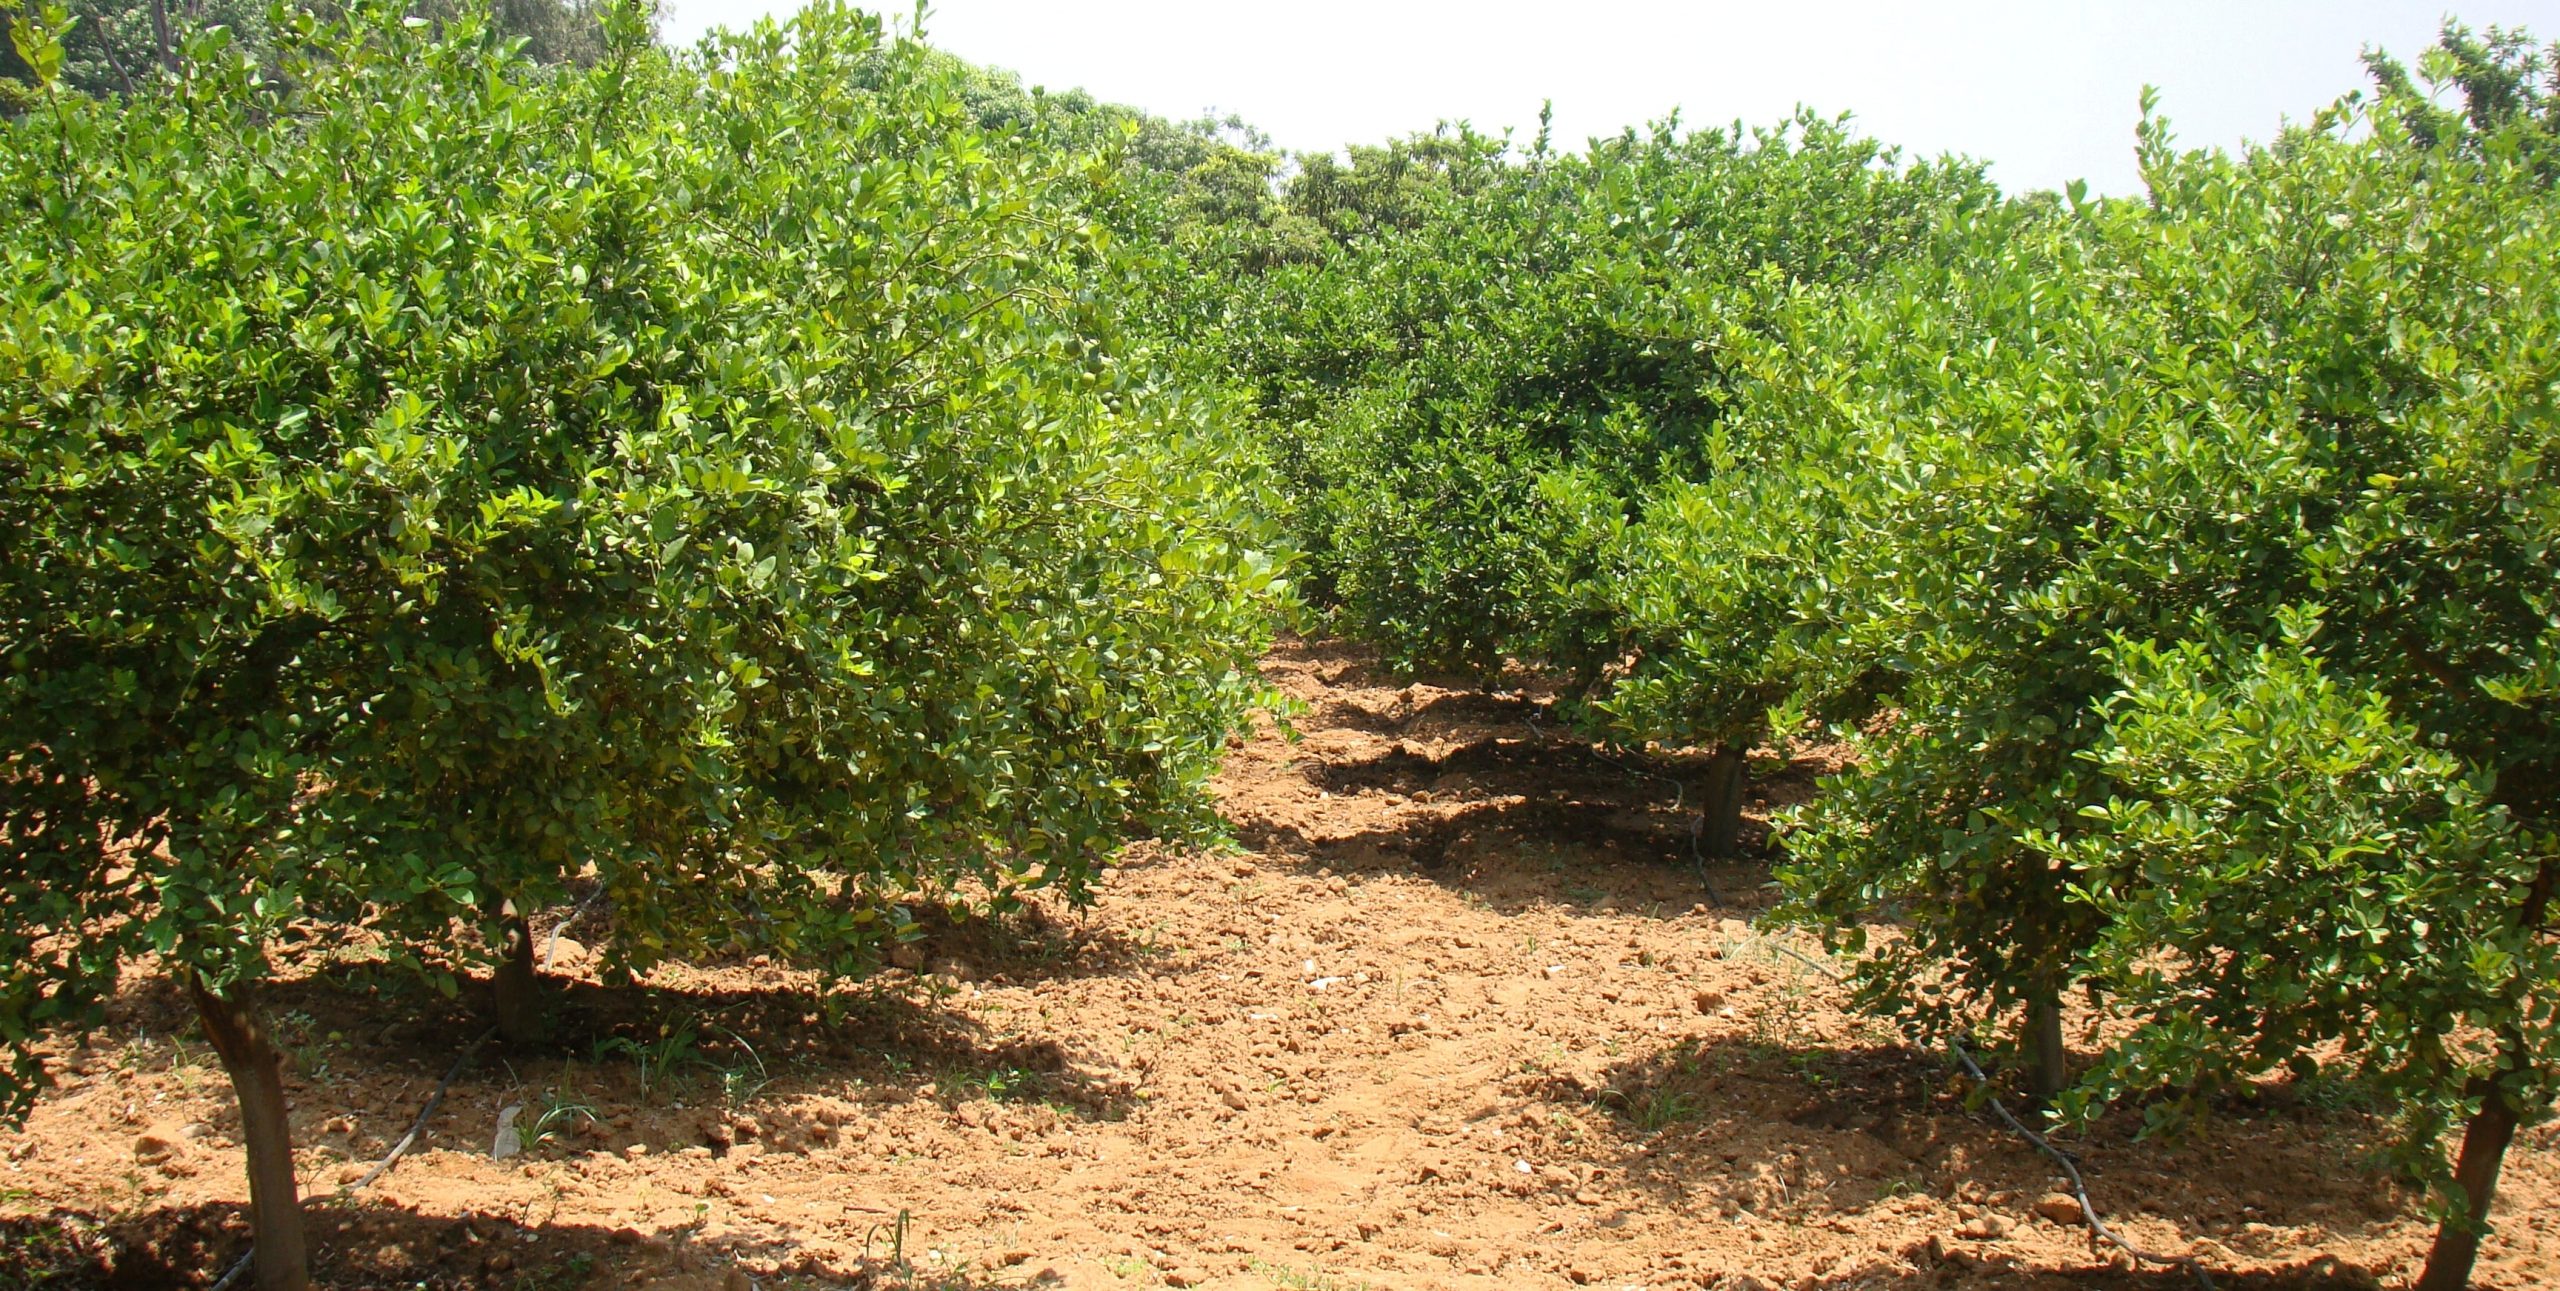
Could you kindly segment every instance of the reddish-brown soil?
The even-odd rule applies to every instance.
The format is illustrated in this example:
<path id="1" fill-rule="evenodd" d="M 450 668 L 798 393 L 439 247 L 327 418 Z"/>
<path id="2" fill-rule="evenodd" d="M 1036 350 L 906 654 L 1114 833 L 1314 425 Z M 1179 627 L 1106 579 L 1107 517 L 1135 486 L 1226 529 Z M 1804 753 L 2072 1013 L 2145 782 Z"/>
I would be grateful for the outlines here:
<path id="1" fill-rule="evenodd" d="M 1268 731 L 1238 749 L 1219 785 L 1242 851 L 1134 854 L 1091 910 L 937 926 L 921 961 L 821 1003 L 790 973 L 746 962 L 664 971 L 639 988 L 602 988 L 567 943 L 553 1051 L 484 1051 L 452 1087 L 420 1148 L 366 1193 L 330 1200 L 401 1132 L 482 1021 L 358 955 L 324 959 L 269 1002 L 294 1055 L 294 1117 L 323 1283 L 332 1287 L 976 1287 L 2186 1287 L 2182 1272 L 2133 1269 L 2042 1211 L 2056 1180 L 2048 1164 L 1969 1105 L 1941 1061 L 1848 1014 L 1804 943 L 1752 931 L 1766 871 L 1694 864 L 1679 757 L 1632 763 L 1559 736 L 1540 697 L 1398 683 L 1340 647 L 1284 646 L 1267 661 L 1272 679 L 1306 705 L 1296 743 Z M 0 1286 L 202 1286 L 241 1249 L 245 1183 L 221 1072 L 167 989 L 136 979 L 109 1029 L 49 1052 L 59 1082 L 20 1134 L 0 1134 Z M 2414 1198 L 2370 1163 L 2383 1127 L 2341 1093 L 2274 1088 L 2181 1143 L 2137 1142 L 2119 1125 L 2077 1141 L 2099 1202 L 2137 1243 L 2205 1258 L 2224 1287 L 2362 1286 L 2410 1276 L 2429 1233 Z M 2511 1160 L 2480 1283 L 2513 1291 L 2560 1284 L 2560 1156 L 2549 1128 L 2527 1133 Z M 1813 768 L 1799 765 L 1756 786 L 1753 810 L 1805 794 Z M 489 1153 L 505 1107 L 517 1106 L 526 1150 L 503 1162 Z"/>

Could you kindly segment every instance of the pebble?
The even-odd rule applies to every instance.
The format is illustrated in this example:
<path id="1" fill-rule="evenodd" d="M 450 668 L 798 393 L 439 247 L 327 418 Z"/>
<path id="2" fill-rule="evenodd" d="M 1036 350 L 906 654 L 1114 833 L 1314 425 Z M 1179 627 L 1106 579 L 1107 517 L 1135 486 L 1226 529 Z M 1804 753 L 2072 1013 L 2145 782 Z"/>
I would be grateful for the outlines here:
<path id="1" fill-rule="evenodd" d="M 2081 1208 L 2075 1198 L 2069 1194 L 2054 1191 L 2039 1199 L 2031 1208 L 2035 1214 L 2053 1223 L 2064 1225 L 2079 1225 L 2083 1219 Z"/>
<path id="2" fill-rule="evenodd" d="M 153 1130 L 138 1136 L 133 1143 L 133 1156 L 138 1163 L 153 1164 L 177 1158 L 183 1151 L 184 1138 L 173 1131 Z"/>

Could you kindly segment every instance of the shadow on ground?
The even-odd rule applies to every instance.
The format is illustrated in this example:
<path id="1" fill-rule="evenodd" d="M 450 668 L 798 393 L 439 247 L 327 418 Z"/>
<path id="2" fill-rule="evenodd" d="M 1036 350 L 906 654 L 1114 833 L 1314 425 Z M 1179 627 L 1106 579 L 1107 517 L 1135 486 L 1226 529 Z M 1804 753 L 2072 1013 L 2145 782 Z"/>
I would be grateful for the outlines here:
<path id="1" fill-rule="evenodd" d="M 1307 761 L 1300 771 L 1317 790 L 1339 796 L 1376 795 L 1391 806 L 1372 828 L 1311 838 L 1291 824 L 1249 819 L 1237 830 L 1241 843 L 1266 855 L 1353 873 L 1412 871 L 1475 894 L 1504 914 L 1538 906 L 1648 908 L 1680 913 L 1702 899 L 1747 916 L 1760 908 L 1768 875 L 1770 794 L 1812 776 L 1811 763 L 1754 784 L 1761 805 L 1747 814 L 1740 852 L 1729 858 L 1706 858 L 1699 849 L 1697 800 L 1707 761 L 1701 753 L 1641 754 L 1605 750 L 1579 740 L 1481 735 L 1436 757 L 1403 742 L 1370 757 Z"/>
<path id="2" fill-rule="evenodd" d="M 688 1230 L 654 1232 L 569 1224 L 528 1225 L 495 1213 L 432 1217 L 393 1205 L 321 1205 L 307 1211 L 314 1286 L 322 1291 L 376 1291 L 387 1286 L 429 1291 L 558 1291 L 611 1286 L 657 1291 L 718 1291 L 741 1284 L 730 1276 L 743 1260 L 780 1273 L 758 1273 L 754 1284 L 804 1291 L 921 1286 L 960 1291 L 972 1288 L 1034 1288 L 1059 1285 L 1057 1274 L 1044 1268 L 980 1277 L 912 1269 L 887 1234 L 872 1255 L 842 1262 L 826 1262 L 776 1240 L 737 1244 L 716 1252 L 697 1249 Z M 12 1291 L 161 1291 L 210 1287 L 250 1248 L 245 1219 L 238 1207 L 203 1206 L 104 1216 L 69 1213 L 0 1219 L 0 1287 Z"/>
<path id="3" fill-rule="evenodd" d="M 1552 1078 L 1517 1090 L 1549 1105 L 1580 1103 L 1612 1128 L 1611 1168 L 1646 1197 L 1645 1207 L 1699 1215 L 1704 1222 L 1747 1216 L 1784 1225 L 1819 1226 L 1845 1215 L 1891 1215 L 1901 1198 L 1930 1199 L 1996 1218 L 2000 1234 L 1976 1241 L 1957 1231 L 1912 1236 L 1884 1252 L 1923 1271 L 1849 1270 L 1819 1286 L 2156 1288 L 2197 1287 L 2183 1270 L 2130 1269 L 2112 1247 L 2091 1247 L 2085 1229 L 2039 1217 L 2033 1206 L 2056 1191 L 2060 1176 L 2050 1163 L 1976 1104 L 1945 1062 L 1904 1044 L 1798 1043 L 1772 1038 L 1680 1042 L 1619 1062 L 1592 1079 Z M 2259 1233 L 2292 1229 L 2295 1239 L 2266 1238 L 2269 1253 L 2320 1244 L 2319 1232 L 2352 1239 L 2385 1234 L 2405 1221 L 2415 1195 L 2375 1166 L 2389 1130 L 2379 1117 L 2336 1109 L 2279 1087 L 2263 1098 L 2233 1100 L 2207 1129 L 2179 1143 L 2142 1139 L 2139 1110 L 2121 1112 L 2060 1144 L 2077 1158 L 2101 1213 L 2162 1251 L 2203 1257 L 2219 1288 L 2371 1288 L 2377 1274 L 2321 1255 L 2276 1268 L 2249 1256 Z"/>

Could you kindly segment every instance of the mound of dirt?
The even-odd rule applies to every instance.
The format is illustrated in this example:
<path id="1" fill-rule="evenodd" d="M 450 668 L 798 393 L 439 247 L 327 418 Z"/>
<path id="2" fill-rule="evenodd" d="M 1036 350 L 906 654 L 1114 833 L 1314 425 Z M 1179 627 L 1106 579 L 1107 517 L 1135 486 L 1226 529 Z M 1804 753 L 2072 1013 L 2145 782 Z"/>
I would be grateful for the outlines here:
<path id="1" fill-rule="evenodd" d="M 1136 850 L 1087 912 L 1041 906 L 1008 922 L 942 921 L 909 966 L 820 1001 L 796 975 L 752 961 L 669 969 L 636 988 L 605 989 L 575 953 L 558 959 L 560 1049 L 484 1056 L 455 1083 L 420 1147 L 367 1193 L 331 1200 L 396 1138 L 480 1022 L 343 952 L 272 998 L 295 1064 L 294 1114 L 322 1281 L 331 1287 L 1267 1287 L 2177 1288 L 2185 1278 L 2094 1251 L 2045 1162 L 1972 1109 L 1942 1063 L 1848 1013 L 1807 945 L 1754 932 L 1764 865 L 1701 866 L 1690 841 L 1701 759 L 1613 755 L 1562 735 L 1543 695 L 1397 681 L 1345 646 L 1289 643 L 1266 661 L 1270 677 L 1305 706 L 1296 741 L 1269 727 L 1235 751 L 1218 784 L 1242 851 Z M 165 989 L 137 977 L 107 1030 L 49 1053 L 59 1081 L 22 1132 L 0 1136 L 0 1286 L 205 1286 L 242 1247 L 246 1188 L 222 1074 Z M 2109 1217 L 2138 1244 L 2203 1256 L 2227 1287 L 2367 1286 L 2413 1274 L 2430 1232 L 2413 1195 L 2362 1163 L 2383 1129 L 2368 1111 L 2316 1092 L 2276 1090 L 2185 1143 L 2140 1142 L 2117 1126 L 2076 1144 Z M 2480 1282 L 2514 1291 L 2560 1283 L 2560 1156 L 2546 1127 L 2512 1155 Z M 1752 786 L 1752 817 L 1809 792 L 1811 763 Z M 523 1146 L 493 1159 L 502 1118 Z"/>

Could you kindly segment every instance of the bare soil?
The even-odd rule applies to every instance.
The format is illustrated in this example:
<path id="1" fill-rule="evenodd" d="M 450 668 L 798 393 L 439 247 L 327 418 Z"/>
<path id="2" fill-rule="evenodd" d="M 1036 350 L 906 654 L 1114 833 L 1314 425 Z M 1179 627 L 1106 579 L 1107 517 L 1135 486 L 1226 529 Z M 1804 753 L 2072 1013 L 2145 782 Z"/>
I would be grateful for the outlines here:
<path id="1" fill-rule="evenodd" d="M 940 923 L 911 965 L 821 1001 L 792 973 L 751 961 L 671 969 L 634 988 L 600 986 L 572 929 L 555 966 L 557 1045 L 536 1053 L 484 1049 L 453 1084 L 417 1150 L 365 1193 L 333 1197 L 396 1140 L 486 1019 L 346 950 L 318 954 L 268 1002 L 293 1054 L 294 1121 L 322 1283 L 340 1288 L 1221 1287 L 2183 1288 L 2185 1273 L 2133 1269 L 2051 1205 L 2052 1168 L 1968 1101 L 1942 1060 L 1847 1012 L 1808 943 L 1753 931 L 1766 865 L 1699 866 L 1689 843 L 1699 759 L 1610 755 L 1560 734 L 1545 695 L 1399 682 L 1345 646 L 1289 643 L 1267 659 L 1270 678 L 1305 705 L 1296 742 L 1269 728 L 1236 749 L 1218 787 L 1242 849 L 1199 853 L 1138 848 L 1092 909 Z M 20 1133 L 0 1134 L 0 1286 L 204 1287 L 243 1249 L 246 1188 L 226 1082 L 173 992 L 136 973 L 106 1030 L 51 1049 L 58 1084 Z M 2204 1257 L 2222 1287 L 2374 1286 L 2413 1275 L 2430 1231 L 2416 1198 L 2373 1162 L 2384 1126 L 2346 1092 L 2276 1086 L 2180 1142 L 2137 1141 L 2132 1117 L 2074 1142 L 2101 1207 L 2138 1244 Z M 2518 1141 L 2478 1278 L 2505 1291 L 2560 1284 L 2560 1154 L 2548 1126 Z M 1750 843 L 1769 807 L 1807 794 L 1818 759 L 1754 782 Z M 508 1107 L 524 1151 L 491 1158 Z"/>

